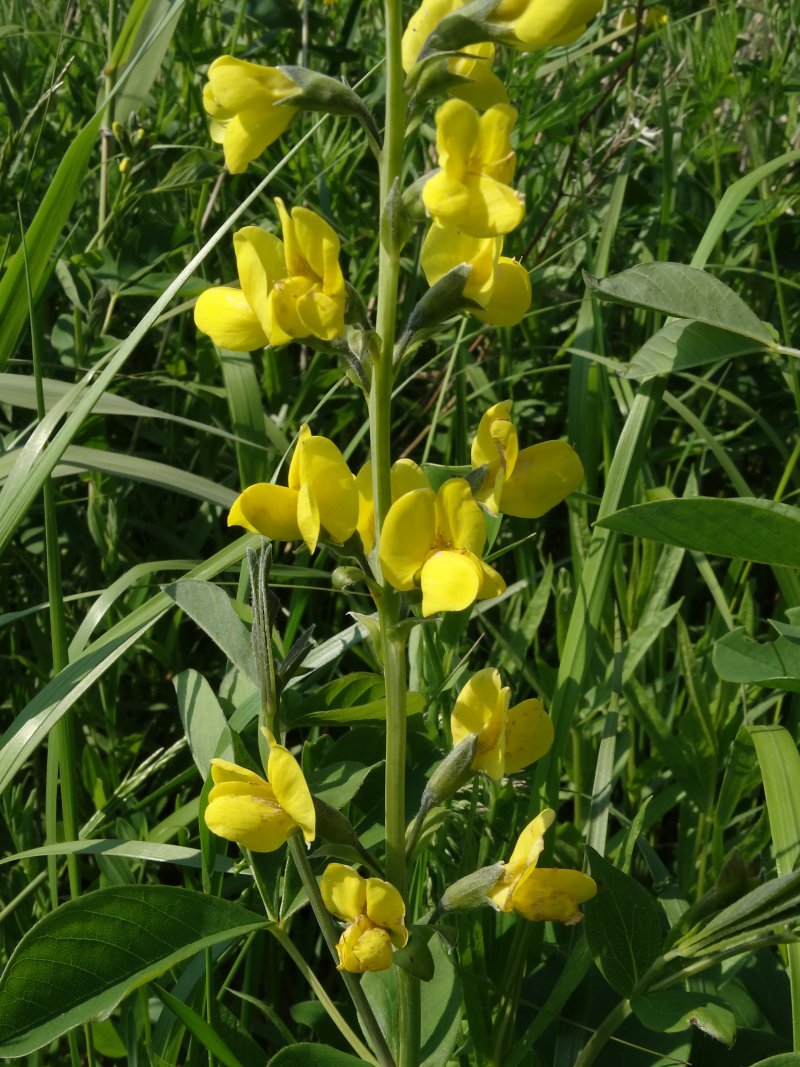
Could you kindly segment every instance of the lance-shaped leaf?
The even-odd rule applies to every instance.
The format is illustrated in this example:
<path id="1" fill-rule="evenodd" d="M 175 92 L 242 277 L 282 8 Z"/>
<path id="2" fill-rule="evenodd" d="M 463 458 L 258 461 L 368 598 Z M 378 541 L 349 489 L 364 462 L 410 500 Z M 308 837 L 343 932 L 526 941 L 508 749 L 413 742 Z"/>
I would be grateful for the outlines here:
<path id="1" fill-rule="evenodd" d="M 621 376 L 642 381 L 658 375 L 687 370 L 759 351 L 762 347 L 761 343 L 719 327 L 696 321 L 684 319 L 677 319 L 668 323 L 648 340 L 634 355 L 627 367 L 621 371 Z"/>
<path id="2" fill-rule="evenodd" d="M 714 648 L 713 663 L 718 675 L 724 680 L 740 684 L 754 683 L 765 687 L 800 693 L 800 609 L 793 608 L 786 611 L 791 624 L 770 621 L 780 635 L 774 642 L 759 642 L 750 637 L 741 627 L 719 639 Z"/>

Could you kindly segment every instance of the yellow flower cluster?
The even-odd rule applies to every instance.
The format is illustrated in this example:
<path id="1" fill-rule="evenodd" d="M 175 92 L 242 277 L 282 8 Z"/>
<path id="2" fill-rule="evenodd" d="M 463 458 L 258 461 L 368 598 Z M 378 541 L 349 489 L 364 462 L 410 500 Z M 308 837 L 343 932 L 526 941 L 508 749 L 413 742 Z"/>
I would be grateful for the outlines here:
<path id="1" fill-rule="evenodd" d="M 492 511 L 526 517 L 542 515 L 576 488 L 582 477 L 582 467 L 573 450 L 561 441 L 550 441 L 518 451 L 509 400 L 490 407 L 482 419 L 472 447 L 473 465 L 485 473 L 477 498 L 466 479 L 450 478 L 434 491 L 423 471 L 409 459 L 398 461 L 391 470 L 392 502 L 383 526 L 378 553 L 383 576 L 398 591 L 422 590 L 422 616 L 465 609 L 477 600 L 498 596 L 506 588 L 502 577 L 482 559 L 486 541 L 486 529 L 481 504 Z M 312 553 L 321 539 L 341 547 L 357 532 L 365 555 L 373 551 L 375 537 L 371 466 L 368 462 L 355 477 L 337 446 L 327 438 L 315 435 L 303 424 L 290 465 L 286 486 L 269 483 L 255 483 L 240 494 L 229 512 L 228 523 L 275 540 L 302 540 Z"/>
<path id="2" fill-rule="evenodd" d="M 392 964 L 392 946 L 403 949 L 409 937 L 405 924 L 405 906 L 401 895 L 393 885 L 376 877 L 364 878 L 352 867 L 339 863 L 332 863 L 327 866 L 322 878 L 320 888 L 326 908 L 335 916 L 347 924 L 336 947 L 339 960 L 338 969 L 354 973 L 387 969 Z"/>

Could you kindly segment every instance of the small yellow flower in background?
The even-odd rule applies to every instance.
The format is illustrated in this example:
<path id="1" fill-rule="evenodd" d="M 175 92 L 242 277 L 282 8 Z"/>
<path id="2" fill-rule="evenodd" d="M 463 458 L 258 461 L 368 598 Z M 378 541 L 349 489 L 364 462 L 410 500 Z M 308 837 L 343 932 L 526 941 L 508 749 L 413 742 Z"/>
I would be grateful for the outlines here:
<path id="1" fill-rule="evenodd" d="M 367 461 L 356 476 L 359 498 L 359 512 L 357 529 L 361 538 L 365 554 L 369 554 L 374 544 L 375 532 L 374 506 L 371 461 Z M 391 498 L 393 503 L 407 493 L 420 488 L 430 488 L 427 477 L 419 466 L 407 457 L 395 462 L 390 469 L 391 489 Z"/>
<path id="2" fill-rule="evenodd" d="M 392 963 L 392 945 L 400 949 L 406 945 L 409 936 L 404 922 L 405 906 L 401 895 L 393 885 L 376 877 L 364 878 L 352 867 L 339 863 L 331 863 L 326 869 L 321 880 L 321 892 L 326 908 L 335 916 L 348 924 L 336 945 L 339 958 L 338 969 L 356 973 L 389 969 Z"/>
<path id="3" fill-rule="evenodd" d="M 457 228 L 444 227 L 434 223 L 428 231 L 422 245 L 420 262 L 429 284 L 433 285 L 452 269 L 462 263 L 470 264 L 471 270 L 463 291 L 464 296 L 482 306 L 469 309 L 471 313 L 490 325 L 511 326 L 520 322 L 529 308 L 531 300 L 531 287 L 528 273 L 518 261 L 501 255 L 503 237 L 472 237 Z"/>
<path id="4" fill-rule="evenodd" d="M 464 100 L 480 110 L 484 110 L 496 104 L 508 104 L 508 97 L 504 84 L 490 69 L 496 53 L 492 42 L 480 42 L 461 49 L 462 55 L 448 57 L 445 61 L 447 72 L 471 79 L 471 84 L 459 84 L 449 87 L 446 91 L 448 96 Z M 410 18 L 402 39 L 402 59 L 403 68 L 408 75 L 416 63 L 424 42 L 442 19 L 461 6 L 461 0 L 423 0 L 422 4 Z"/>
<path id="5" fill-rule="evenodd" d="M 245 489 L 234 502 L 228 517 L 228 526 L 238 525 L 268 538 L 287 541 L 302 538 L 310 552 L 314 552 L 322 533 L 335 544 L 342 544 L 354 533 L 358 519 L 359 499 L 356 480 L 337 446 L 326 437 L 312 435 L 308 426 L 304 424 L 301 428 L 289 470 L 287 487 L 269 483 L 257 483 Z"/>
<path id="6" fill-rule="evenodd" d="M 226 760 L 216 758 L 211 760 L 212 787 L 204 816 L 206 824 L 213 833 L 255 852 L 269 852 L 280 848 L 292 833 L 299 829 L 307 843 L 314 841 L 316 830 L 316 818 L 313 800 L 300 767 L 289 751 L 268 737 L 270 741 L 266 772 L 268 781 L 248 769 Z"/>
<path id="7" fill-rule="evenodd" d="M 499 672 L 493 668 L 485 668 L 472 676 L 458 694 L 451 716 L 451 729 L 454 746 L 473 733 L 478 735 L 477 750 L 471 766 L 476 771 L 482 771 L 497 781 L 530 765 L 546 753 L 552 745 L 554 734 L 552 722 L 538 699 L 528 699 L 510 708 L 511 690 L 502 686 Z"/>
<path id="8" fill-rule="evenodd" d="M 222 144 L 226 166 L 232 174 L 244 173 L 248 163 L 257 157 L 282 134 L 297 111 L 283 102 L 298 94 L 298 86 L 281 71 L 276 68 L 263 66 L 223 55 L 211 64 L 203 94 L 204 108 L 211 117 L 211 137 L 214 142 Z"/>
<path id="9" fill-rule="evenodd" d="M 490 903 L 498 910 L 507 912 L 513 910 L 533 921 L 556 921 L 571 925 L 579 923 L 583 917 L 578 905 L 594 897 L 598 888 L 592 878 L 578 871 L 555 868 L 537 868 L 536 864 L 543 848 L 543 836 L 556 817 L 552 809 L 545 809 L 527 825 L 520 835 L 510 858 L 497 881 L 487 894 Z"/>
<path id="10" fill-rule="evenodd" d="M 507 105 L 495 105 L 481 115 L 469 104 L 462 100 L 449 100 L 439 108 L 436 114 L 437 146 L 439 169 L 424 185 L 422 195 L 424 205 L 434 220 L 442 226 L 459 228 L 472 237 L 490 237 L 508 233 L 521 223 L 524 212 L 523 200 L 510 186 L 515 167 L 515 155 L 508 137 L 517 117 L 515 109 Z"/>
<path id="11" fill-rule="evenodd" d="M 589 21 L 595 17 L 603 6 L 602 0 L 501 0 L 487 17 L 491 23 L 507 27 L 510 35 L 508 43 L 523 51 L 552 46 L 571 44 L 583 34 Z"/>
<path id="12" fill-rule="evenodd" d="M 223 286 L 208 288 L 197 299 L 194 314 L 196 326 L 219 346 L 237 351 L 250 351 L 268 344 L 279 346 L 295 339 L 319 338 L 327 341 L 344 334 L 345 285 L 338 259 L 340 245 L 336 234 L 327 222 L 308 209 L 296 206 L 289 215 L 281 199 L 275 199 L 285 240 L 256 226 L 245 227 L 234 234 L 234 245 L 240 289 Z"/>
<path id="13" fill-rule="evenodd" d="M 474 496 L 491 511 L 523 518 L 538 518 L 557 504 L 578 487 L 583 477 L 583 466 L 574 450 L 563 441 L 547 441 L 519 450 L 516 430 L 511 419 L 511 401 L 502 401 L 487 410 L 481 420 L 471 448 L 472 467 L 477 468 L 485 465 L 487 469 L 483 483 Z"/>
<path id="14" fill-rule="evenodd" d="M 384 577 L 397 590 L 408 591 L 419 585 L 422 591 L 422 614 L 426 617 L 444 611 L 456 611 L 466 609 L 477 599 L 487 599 L 498 595 L 506 589 L 502 576 L 480 559 L 487 539 L 483 516 L 465 479 L 448 479 L 436 493 L 431 489 L 417 489 L 402 496 L 389 509 L 381 534 L 379 557 Z"/>

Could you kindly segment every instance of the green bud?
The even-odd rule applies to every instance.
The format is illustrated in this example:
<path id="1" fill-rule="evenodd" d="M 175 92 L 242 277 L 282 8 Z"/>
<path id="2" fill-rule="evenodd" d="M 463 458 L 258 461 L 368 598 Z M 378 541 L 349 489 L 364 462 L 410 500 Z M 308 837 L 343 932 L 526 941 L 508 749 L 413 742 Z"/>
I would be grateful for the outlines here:
<path id="1" fill-rule="evenodd" d="M 474 772 L 472 766 L 478 746 L 478 735 L 474 733 L 464 738 L 438 765 L 428 782 L 422 796 L 421 807 L 428 809 L 445 801 L 462 787 L 472 776 Z"/>
<path id="2" fill-rule="evenodd" d="M 509 38 L 508 28 L 494 24 L 487 18 L 497 5 L 498 0 L 472 0 L 441 20 L 427 39 L 418 57 L 418 65 L 434 54 L 456 52 L 471 44 L 487 41 L 503 42 Z"/>
<path id="3" fill-rule="evenodd" d="M 360 568 L 353 566 L 338 566 L 333 572 L 331 576 L 331 581 L 334 588 L 339 591 L 344 591 L 350 588 L 354 585 L 368 581 L 367 577 Z"/>
<path id="4" fill-rule="evenodd" d="M 116 120 L 111 123 L 111 128 L 113 135 L 117 141 L 121 141 L 124 132 L 122 124 Z"/>
<path id="5" fill-rule="evenodd" d="M 395 356 L 395 365 L 399 364 L 409 350 L 412 344 L 419 344 L 449 318 L 476 305 L 463 295 L 472 267 L 467 263 L 462 263 L 453 268 L 431 287 L 420 299 L 411 314 L 396 347 Z"/>
<path id="6" fill-rule="evenodd" d="M 387 196 L 381 219 L 381 242 L 391 256 L 397 257 L 410 236 L 412 225 L 405 209 L 403 196 L 400 191 L 399 179 L 395 178 Z"/>
<path id="7" fill-rule="evenodd" d="M 359 120 L 367 133 L 373 147 L 379 151 L 380 135 L 371 114 L 361 98 L 348 86 L 336 79 L 300 66 L 286 65 L 277 68 L 298 87 L 298 92 L 286 98 L 280 104 L 299 109 L 351 116 Z"/>
<path id="8" fill-rule="evenodd" d="M 490 866 L 484 867 L 462 878 L 447 889 L 441 898 L 440 907 L 445 910 L 455 910 L 468 909 L 483 906 L 490 903 L 487 894 L 497 882 L 500 877 L 505 866 L 501 861 Z"/>

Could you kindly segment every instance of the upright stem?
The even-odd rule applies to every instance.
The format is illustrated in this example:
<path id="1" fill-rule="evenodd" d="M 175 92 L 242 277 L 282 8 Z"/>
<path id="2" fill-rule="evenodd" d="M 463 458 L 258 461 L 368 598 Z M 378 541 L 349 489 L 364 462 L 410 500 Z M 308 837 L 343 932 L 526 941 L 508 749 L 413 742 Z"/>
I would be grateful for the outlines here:
<path id="1" fill-rule="evenodd" d="M 400 612 L 399 594 L 384 582 L 378 611 L 386 692 L 385 862 L 387 879 L 407 898 L 405 843 L 406 687 L 406 635 L 399 630 Z M 369 404 L 370 434 L 376 538 L 378 542 L 391 501 L 391 404 L 393 380 L 392 366 L 396 329 L 400 247 L 388 227 L 381 228 L 376 326 L 381 348 L 374 365 Z M 406 120 L 406 103 L 401 55 L 402 7 L 400 0 L 384 0 L 386 51 L 386 105 L 384 141 L 380 159 L 380 200 L 383 213 L 393 183 L 401 178 Z M 399 1003 L 399 1067 L 416 1067 L 419 1054 L 419 982 L 397 967 Z"/>

